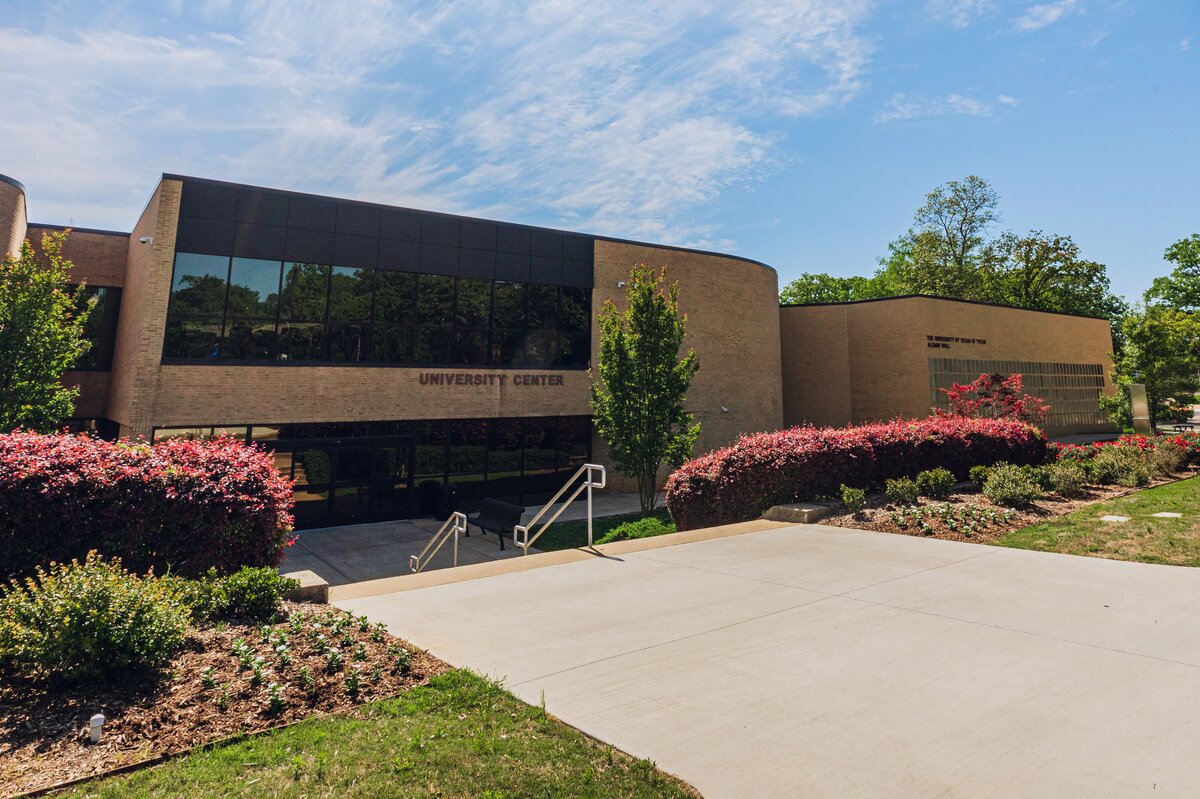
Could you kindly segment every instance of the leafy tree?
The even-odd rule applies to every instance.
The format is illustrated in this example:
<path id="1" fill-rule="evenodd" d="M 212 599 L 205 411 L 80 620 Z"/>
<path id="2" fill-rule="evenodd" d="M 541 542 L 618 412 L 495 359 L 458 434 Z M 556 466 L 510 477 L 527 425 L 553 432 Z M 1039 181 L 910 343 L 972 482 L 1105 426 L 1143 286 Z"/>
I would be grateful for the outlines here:
<path id="1" fill-rule="evenodd" d="M 72 414 L 79 388 L 62 386 L 60 380 L 63 375 L 91 345 L 83 336 L 84 326 L 94 304 L 84 302 L 82 285 L 71 291 L 69 285 L 71 263 L 60 256 L 67 232 L 45 234 L 38 249 L 24 241 L 17 257 L 6 256 L 0 266 L 0 430 L 9 431 L 21 427 L 43 430 L 51 429 Z"/>
<path id="2" fill-rule="evenodd" d="M 637 480 L 642 514 L 646 516 L 653 512 L 659 491 L 658 472 L 665 463 L 677 468 L 690 458 L 700 427 L 683 407 L 685 396 L 699 366 L 698 356 L 690 350 L 680 358 L 687 318 L 678 311 L 678 283 L 665 284 L 666 270 L 658 274 L 646 265 L 634 266 L 627 287 L 628 308 L 622 312 L 609 300 L 597 317 L 600 333 L 600 349 L 597 363 L 598 377 L 593 373 L 590 389 L 592 410 L 597 431 L 607 441 L 616 470 Z"/>
<path id="3" fill-rule="evenodd" d="M 1145 296 L 1147 303 L 1156 300 L 1169 307 L 1190 310 L 1200 310 L 1200 234 L 1193 235 L 1175 242 L 1165 250 L 1164 259 L 1175 265 L 1171 275 L 1155 279 Z"/>
<path id="4" fill-rule="evenodd" d="M 805 273 L 787 285 L 780 291 L 780 303 L 785 304 L 811 304 L 844 302 L 888 296 L 881 285 L 875 279 L 855 276 L 849 277 L 840 277 L 822 273 Z"/>
<path id="5" fill-rule="evenodd" d="M 1007 376 L 997 374 L 981 374 L 979 378 L 967 384 L 953 383 L 950 389 L 939 389 L 947 398 L 949 410 L 936 409 L 934 413 L 975 418 L 999 418 L 1014 419 L 1041 427 L 1050 413 L 1050 408 L 1041 398 L 1024 393 L 1022 375 L 1014 374 Z"/>
<path id="6" fill-rule="evenodd" d="M 1101 406 L 1120 427 L 1127 427 L 1131 422 L 1129 387 L 1132 382 L 1146 385 L 1151 424 L 1189 416 L 1190 410 L 1181 410 L 1191 404 L 1200 384 L 1200 316 L 1176 309 L 1152 305 L 1132 311 L 1122 320 L 1121 329 L 1125 343 L 1123 350 L 1115 356 L 1112 378 L 1118 390 L 1115 396 L 1101 396 Z"/>
<path id="7" fill-rule="evenodd" d="M 991 267 L 995 255 L 987 234 L 999 219 L 998 196 L 985 180 L 973 175 L 961 181 L 950 181 L 929 193 L 914 217 L 914 227 L 904 236 L 889 245 L 889 255 L 880 261 L 882 268 L 876 277 L 898 294 L 926 294 L 962 299 L 984 299 L 986 290 L 985 274 Z"/>

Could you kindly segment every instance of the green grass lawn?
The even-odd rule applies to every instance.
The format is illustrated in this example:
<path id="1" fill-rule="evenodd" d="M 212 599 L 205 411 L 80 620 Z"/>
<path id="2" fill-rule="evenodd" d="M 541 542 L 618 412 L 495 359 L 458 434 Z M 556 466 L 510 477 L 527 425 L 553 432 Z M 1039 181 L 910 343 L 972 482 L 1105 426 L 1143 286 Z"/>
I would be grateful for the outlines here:
<path id="1" fill-rule="evenodd" d="M 1200 478 L 1190 478 L 1087 506 L 1073 513 L 1007 533 L 990 543 L 1000 546 L 1173 565 L 1200 566 Z M 1131 520 L 1123 524 L 1100 521 L 1102 515 L 1128 516 Z M 1183 514 L 1181 519 L 1153 518 L 1156 512 L 1177 512 Z"/>
<path id="2" fill-rule="evenodd" d="M 554 523 L 533 545 L 535 549 L 548 551 L 587 547 L 587 537 L 586 520 L 574 520 Z M 593 519 L 593 532 L 596 543 L 614 528 L 627 522 L 635 521 L 642 517 L 637 513 Z M 664 532 L 674 532 L 674 526 L 667 509 L 658 509 L 651 515 L 665 525 Z"/>
<path id="3" fill-rule="evenodd" d="M 381 797 L 486 797 L 490 799 L 604 797 L 698 797 L 694 791 L 656 769 L 651 762 L 632 759 L 547 716 L 542 710 L 520 702 L 496 684 L 464 671 L 453 671 L 400 697 L 362 706 L 362 718 L 324 717 L 233 744 L 202 750 L 154 768 L 89 783 L 63 795 L 115 799 L 251 797 L 326 797 L 374 799 Z"/>

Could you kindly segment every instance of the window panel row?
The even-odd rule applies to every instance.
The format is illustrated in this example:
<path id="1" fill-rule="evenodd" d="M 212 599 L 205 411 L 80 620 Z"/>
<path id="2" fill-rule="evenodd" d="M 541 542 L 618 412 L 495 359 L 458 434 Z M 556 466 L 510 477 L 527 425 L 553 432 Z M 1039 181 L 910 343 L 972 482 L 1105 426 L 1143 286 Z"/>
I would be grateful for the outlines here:
<path id="1" fill-rule="evenodd" d="M 166 359 L 301 362 L 366 362 L 398 364 L 492 365 L 586 367 L 590 348 L 591 295 L 589 289 L 445 276 L 220 257 L 178 253 L 173 279 L 164 355 Z"/>

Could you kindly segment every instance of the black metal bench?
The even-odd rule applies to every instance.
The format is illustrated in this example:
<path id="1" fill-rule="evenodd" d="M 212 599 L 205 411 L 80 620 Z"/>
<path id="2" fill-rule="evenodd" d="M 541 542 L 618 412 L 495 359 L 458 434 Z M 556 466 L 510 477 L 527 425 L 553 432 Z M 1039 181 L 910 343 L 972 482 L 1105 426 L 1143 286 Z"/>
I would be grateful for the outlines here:
<path id="1" fill-rule="evenodd" d="M 524 511 L 524 507 L 497 500 L 484 498 L 479 511 L 468 515 L 467 535 L 472 524 L 480 528 L 483 533 L 493 532 L 498 536 L 500 543 L 500 549 L 504 550 L 504 539 L 506 535 L 512 534 L 515 526 L 519 524 Z"/>

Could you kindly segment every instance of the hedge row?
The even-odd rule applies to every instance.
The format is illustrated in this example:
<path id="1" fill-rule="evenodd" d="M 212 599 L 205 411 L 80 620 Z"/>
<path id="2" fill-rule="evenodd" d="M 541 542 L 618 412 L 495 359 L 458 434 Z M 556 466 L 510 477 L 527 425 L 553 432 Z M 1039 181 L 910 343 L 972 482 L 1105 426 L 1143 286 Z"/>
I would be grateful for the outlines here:
<path id="1" fill-rule="evenodd" d="M 244 566 L 275 566 L 281 560 L 293 529 L 291 482 L 280 475 L 267 453 L 229 438 L 204 441 L 171 440 L 152 446 L 127 441 L 109 442 L 82 436 L 17 432 L 0 436 L 0 577 L 28 576 L 36 566 L 85 558 L 90 550 L 121 558 L 129 569 L 141 572 L 153 566 L 158 573 L 198 576 L 212 567 L 225 574 Z"/>
<path id="2" fill-rule="evenodd" d="M 671 475 L 666 486 L 666 504 L 680 530 L 738 522 L 756 518 L 773 505 L 837 495 L 841 485 L 878 489 L 886 479 L 913 475 L 942 466 L 964 480 L 970 467 L 1005 461 L 1016 464 L 1040 464 L 1046 459 L 1047 441 L 1038 429 L 1017 421 L 941 416 L 917 421 L 899 421 L 840 429 L 803 427 L 743 437 L 734 444 L 692 460 Z"/>

